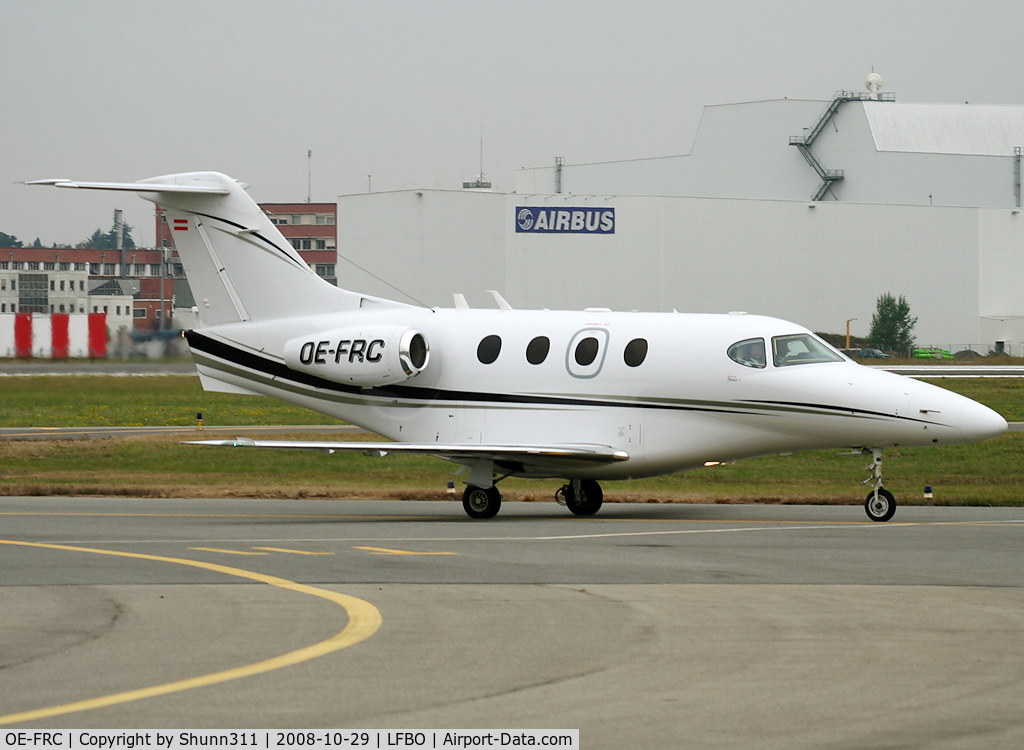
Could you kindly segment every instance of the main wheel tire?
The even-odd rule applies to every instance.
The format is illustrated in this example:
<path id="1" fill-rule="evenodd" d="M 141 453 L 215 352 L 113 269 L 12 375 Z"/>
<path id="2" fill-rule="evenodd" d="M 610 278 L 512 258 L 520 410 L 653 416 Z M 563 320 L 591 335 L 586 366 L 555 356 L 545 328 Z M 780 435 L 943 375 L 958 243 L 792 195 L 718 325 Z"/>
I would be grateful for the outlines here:
<path id="1" fill-rule="evenodd" d="M 603 505 L 603 492 L 598 482 L 591 479 L 580 480 L 578 493 L 572 490 L 574 486 L 570 483 L 565 494 L 566 505 L 573 514 L 580 516 L 591 516 L 596 514 Z"/>
<path id="2" fill-rule="evenodd" d="M 499 512 L 501 504 L 501 496 L 496 487 L 485 488 L 469 485 L 464 492 L 463 499 L 464 510 L 471 518 L 480 519 L 492 518 Z"/>
<path id="3" fill-rule="evenodd" d="M 883 488 L 879 488 L 877 494 L 873 491 L 868 495 L 865 504 L 865 509 L 868 516 L 872 521 L 881 522 L 885 522 L 891 519 L 895 514 L 897 505 L 894 496 L 888 491 Z"/>

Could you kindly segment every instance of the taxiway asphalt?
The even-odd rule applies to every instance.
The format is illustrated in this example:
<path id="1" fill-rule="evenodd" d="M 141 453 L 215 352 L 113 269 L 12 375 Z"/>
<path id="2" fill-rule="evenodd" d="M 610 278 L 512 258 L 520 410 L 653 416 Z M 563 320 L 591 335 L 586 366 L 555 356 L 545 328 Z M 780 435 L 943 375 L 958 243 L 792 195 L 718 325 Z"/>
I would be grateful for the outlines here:
<path id="1" fill-rule="evenodd" d="M 15 727 L 159 727 L 580 728 L 581 747 L 795 748 L 854 747 L 992 748 L 1024 746 L 1024 509 L 901 507 L 892 523 L 872 524 L 856 506 L 607 505 L 596 518 L 581 519 L 550 503 L 507 503 L 495 520 L 471 521 L 458 503 L 429 502 L 0 497 L 0 725 Z"/>

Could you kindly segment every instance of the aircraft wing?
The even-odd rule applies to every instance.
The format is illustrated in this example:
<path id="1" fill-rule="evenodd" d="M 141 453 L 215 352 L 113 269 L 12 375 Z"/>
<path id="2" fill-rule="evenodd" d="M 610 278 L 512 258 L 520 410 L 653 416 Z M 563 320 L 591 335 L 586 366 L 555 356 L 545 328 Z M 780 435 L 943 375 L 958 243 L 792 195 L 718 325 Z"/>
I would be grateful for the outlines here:
<path id="1" fill-rule="evenodd" d="M 492 460 L 498 465 L 557 469 L 618 462 L 628 460 L 628 453 L 608 446 L 580 444 L 544 446 L 475 445 L 430 443 L 424 444 L 393 442 L 343 442 L 253 440 L 246 437 L 226 440 L 185 441 L 185 444 L 213 446 L 318 450 L 329 453 L 339 451 L 358 452 L 378 458 L 392 452 L 433 456 L 459 463 L 468 463 L 484 460 Z"/>

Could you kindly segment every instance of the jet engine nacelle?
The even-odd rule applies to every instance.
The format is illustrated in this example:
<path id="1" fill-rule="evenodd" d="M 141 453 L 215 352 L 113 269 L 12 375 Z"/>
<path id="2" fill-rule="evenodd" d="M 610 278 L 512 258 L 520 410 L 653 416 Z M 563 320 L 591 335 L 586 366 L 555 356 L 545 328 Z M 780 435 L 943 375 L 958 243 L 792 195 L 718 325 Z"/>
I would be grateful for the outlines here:
<path id="1" fill-rule="evenodd" d="M 286 342 L 284 349 L 285 362 L 290 369 L 312 374 L 334 382 L 362 386 L 381 386 L 401 382 L 417 375 L 425 369 L 429 360 L 429 346 L 423 334 L 413 329 L 400 326 L 366 326 L 338 329 L 296 338 Z"/>

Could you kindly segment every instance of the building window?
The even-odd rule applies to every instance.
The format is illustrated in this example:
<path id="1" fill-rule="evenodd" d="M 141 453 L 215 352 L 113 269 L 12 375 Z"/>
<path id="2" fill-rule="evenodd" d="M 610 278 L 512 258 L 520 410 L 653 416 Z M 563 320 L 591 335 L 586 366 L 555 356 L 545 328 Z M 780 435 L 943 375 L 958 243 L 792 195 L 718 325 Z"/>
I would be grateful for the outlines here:
<path id="1" fill-rule="evenodd" d="M 158 309 L 156 310 L 155 311 L 155 316 L 156 320 L 160 320 L 162 317 L 162 310 Z"/>
<path id="2" fill-rule="evenodd" d="M 173 272 L 175 277 L 180 277 L 184 276 L 184 273 L 182 264 L 173 264 Z"/>
<path id="3" fill-rule="evenodd" d="M 0 290 L 6 290 L 7 286 L 7 280 L 5 279 L 0 279 Z"/>
<path id="4" fill-rule="evenodd" d="M 11 270 L 24 270 L 24 261 L 11 261 Z"/>
<path id="5" fill-rule="evenodd" d="M 85 289 L 85 284 L 84 280 L 80 280 L 79 283 L 79 291 L 84 291 Z"/>
<path id="6" fill-rule="evenodd" d="M 307 239 L 303 239 L 302 242 L 302 249 L 305 250 L 310 250 L 312 246 L 311 240 Z"/>
<path id="7" fill-rule="evenodd" d="M 116 307 L 116 315 L 119 316 L 121 315 L 121 307 L 120 305 Z"/>
<path id="8" fill-rule="evenodd" d="M 141 264 L 135 263 L 137 264 L 133 264 L 134 270 L 134 276 L 146 276 L 146 268 L 145 264 Z"/>
<path id="9" fill-rule="evenodd" d="M 8 261 L 0 261 L 0 270 L 8 270 Z"/>
<path id="10" fill-rule="evenodd" d="M 316 264 L 315 269 L 318 276 L 325 277 L 335 277 L 335 264 Z"/>
<path id="11" fill-rule="evenodd" d="M 0 313 L 6 313 L 6 304 L 0 304 Z"/>
<path id="12" fill-rule="evenodd" d="M 66 281 L 62 280 L 60 282 L 60 291 L 65 291 L 65 282 Z"/>
<path id="13" fill-rule="evenodd" d="M 147 312 L 146 308 L 135 308 L 133 311 L 133 318 L 147 318 Z"/>
<path id="14" fill-rule="evenodd" d="M 100 263 L 89 263 L 89 274 L 95 276 L 100 275 Z"/>
<path id="15" fill-rule="evenodd" d="M 303 223 L 303 219 L 302 215 L 291 215 L 291 219 L 290 224 L 298 225 Z"/>
<path id="16" fill-rule="evenodd" d="M 39 262 L 35 261 L 31 261 L 27 263 L 27 270 L 39 270 Z"/>
<path id="17" fill-rule="evenodd" d="M 66 312 L 65 311 L 65 306 L 64 304 L 60 304 L 59 308 L 59 312 L 62 313 Z"/>
<path id="18" fill-rule="evenodd" d="M 103 275 L 107 276 L 111 276 L 115 275 L 115 264 L 111 263 L 103 263 Z"/>
<path id="19" fill-rule="evenodd" d="M 56 270 L 56 263 L 54 262 L 44 262 L 43 265 L 43 269 L 46 270 Z"/>
<path id="20" fill-rule="evenodd" d="M 316 240 L 315 242 L 317 251 L 318 250 L 322 250 L 326 249 L 326 241 L 324 240 Z"/>
<path id="21" fill-rule="evenodd" d="M 49 284 L 50 291 L 55 291 L 55 281 L 50 279 Z"/>
<path id="22" fill-rule="evenodd" d="M 335 225 L 335 215 L 316 215 L 316 225 Z"/>
<path id="23" fill-rule="evenodd" d="M 72 265 L 68 262 L 60 262 L 60 269 L 58 270 L 65 271 L 69 271 Z"/>
<path id="24" fill-rule="evenodd" d="M 161 272 L 160 268 L 160 264 L 149 264 L 149 274 L 152 276 L 160 276 Z"/>
<path id="25" fill-rule="evenodd" d="M 297 250 L 302 248 L 301 247 L 301 241 L 297 239 L 292 239 L 291 241 L 293 248 Z"/>
<path id="26" fill-rule="evenodd" d="M 87 271 L 87 264 L 84 262 L 74 262 L 74 271 Z"/>

